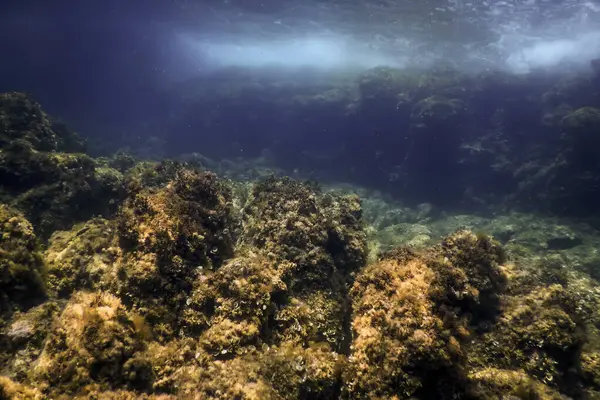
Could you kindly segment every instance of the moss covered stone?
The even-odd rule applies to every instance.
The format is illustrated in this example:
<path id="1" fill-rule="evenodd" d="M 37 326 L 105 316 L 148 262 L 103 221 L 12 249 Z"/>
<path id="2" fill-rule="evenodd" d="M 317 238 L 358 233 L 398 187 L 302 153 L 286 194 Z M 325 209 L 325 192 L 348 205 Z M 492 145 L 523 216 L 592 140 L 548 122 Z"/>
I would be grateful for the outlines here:
<path id="1" fill-rule="evenodd" d="M 0 204 L 0 316 L 8 314 L 15 310 L 23 309 L 34 304 L 45 296 L 45 289 L 46 267 L 32 226 L 22 214 L 6 205 Z"/>
<path id="2" fill-rule="evenodd" d="M 0 147 L 4 147 L 17 139 L 27 142 L 31 148 L 40 151 L 64 151 L 71 152 L 84 151 L 85 142 L 75 134 L 65 129 L 64 125 L 54 121 L 46 114 L 38 103 L 29 96 L 23 93 L 10 92 L 0 94 L 0 127 Z"/>
<path id="3" fill-rule="evenodd" d="M 45 339 L 56 316 L 60 313 L 62 305 L 56 301 L 51 300 L 43 303 L 24 312 L 15 313 L 10 321 L 4 325 L 0 330 L 0 374 L 8 376 L 19 381 L 25 380 L 30 372 L 31 366 L 38 358 L 43 348 Z"/>
<path id="4" fill-rule="evenodd" d="M 346 377 L 346 390 L 350 398 L 389 398 L 400 397 L 437 398 L 441 396 L 458 396 L 465 391 L 467 383 L 463 371 L 465 362 L 463 346 L 471 334 L 470 323 L 475 315 L 480 321 L 498 313 L 498 304 L 486 299 L 502 293 L 504 278 L 498 264 L 504 261 L 498 246 L 487 237 L 475 235 L 467 231 L 460 231 L 444 239 L 442 246 L 419 252 L 400 248 L 389 253 L 378 262 L 367 267 L 357 278 L 351 292 L 353 304 L 352 328 L 354 335 Z"/>
<path id="5" fill-rule="evenodd" d="M 68 297 L 75 291 L 86 289 L 98 289 L 106 286 L 106 275 L 112 268 L 112 264 L 116 262 L 119 251 L 116 242 L 116 230 L 113 223 L 100 218 L 95 218 L 84 223 L 76 225 L 70 231 L 56 231 L 49 240 L 48 247 L 45 252 L 45 257 L 48 267 L 48 289 L 60 297 Z"/>
<path id="6" fill-rule="evenodd" d="M 121 254 L 116 265 L 118 278 L 113 280 L 110 289 L 146 315 L 151 324 L 161 325 L 160 330 L 169 336 L 177 326 L 175 320 L 193 287 L 194 282 L 201 269 L 212 270 L 219 268 L 223 262 L 233 254 L 233 224 L 231 220 L 231 208 L 230 191 L 214 174 L 185 169 L 179 169 L 173 180 L 161 189 L 148 188 L 133 194 L 122 206 L 116 220 L 116 231 Z"/>
<path id="7" fill-rule="evenodd" d="M 469 379 L 472 385 L 470 395 L 477 399 L 488 400 L 503 398 L 511 398 L 507 396 L 520 399 L 561 400 L 566 398 L 555 390 L 532 378 L 523 371 L 507 370 L 490 368 L 470 372 Z"/>
<path id="8" fill-rule="evenodd" d="M 86 220 L 95 214 L 109 215 L 116 210 L 117 202 L 123 197 L 122 180 L 118 171 L 107 168 L 96 169 L 94 160 L 85 154 L 85 143 L 76 134 L 67 130 L 63 124 L 51 121 L 39 105 L 27 96 L 19 93 L 0 93 L 0 191 L 7 193 L 7 201 L 25 213 L 41 239 L 47 239 L 55 230 L 68 229 L 75 222 Z"/>
<path id="9" fill-rule="evenodd" d="M 127 311 L 117 297 L 103 292 L 90 293 L 77 292 L 71 299 L 64 310 L 51 329 L 43 350 L 32 371 L 32 377 L 44 391 L 50 394 L 65 393 L 77 393 L 82 387 L 94 383 L 106 390 L 133 383 L 126 380 L 128 376 L 125 372 L 125 366 L 128 360 L 144 347 L 135 316 Z"/>
<path id="10" fill-rule="evenodd" d="M 323 341 L 329 342 L 333 349 L 340 351 L 346 347 L 349 339 L 347 332 L 347 293 L 355 272 L 366 263 L 367 249 L 366 236 L 362 228 L 360 201 L 357 196 L 339 197 L 321 194 L 318 189 L 305 183 L 272 177 L 260 182 L 254 187 L 245 209 L 242 238 L 244 244 L 259 249 L 266 257 L 277 262 L 286 269 L 278 268 L 282 272 L 281 279 L 288 289 L 279 296 L 273 318 L 281 323 L 275 325 L 273 331 L 278 340 Z M 318 313 L 311 313 L 306 310 L 319 309 Z"/>
<path id="11" fill-rule="evenodd" d="M 42 400 L 46 398 L 37 388 L 16 382 L 5 376 L 0 376 L 0 399 L 3 400 L 22 399 L 23 400 Z"/>

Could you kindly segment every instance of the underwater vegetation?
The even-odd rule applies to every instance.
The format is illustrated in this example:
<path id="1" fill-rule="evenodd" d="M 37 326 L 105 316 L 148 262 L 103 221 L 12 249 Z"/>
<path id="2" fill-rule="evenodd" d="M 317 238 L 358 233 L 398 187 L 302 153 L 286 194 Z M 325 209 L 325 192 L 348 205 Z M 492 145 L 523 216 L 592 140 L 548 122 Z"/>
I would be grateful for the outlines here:
<path id="1" fill-rule="evenodd" d="M 119 198 L 122 178 L 121 173 L 114 169 L 97 165 L 95 160 L 85 154 L 85 141 L 76 134 L 69 132 L 64 125 L 52 121 L 36 102 L 26 95 L 18 93 L 0 93 L 0 183 L 0 199 L 22 211 L 35 228 L 36 233 L 43 240 L 47 239 L 54 230 L 68 228 L 75 221 L 85 220 L 96 214 L 105 214 L 114 211 L 116 204 L 114 200 Z"/>
<path id="2" fill-rule="evenodd" d="M 2 200 L 0 207 L 0 399 L 513 399 L 600 399 L 600 293 L 588 274 L 566 272 L 557 256 L 509 258 L 519 250 L 508 241 L 505 247 L 488 235 L 458 227 L 438 241 L 420 227 L 412 233 L 427 238 L 409 245 L 402 240 L 387 244 L 384 252 L 372 254 L 373 238 L 366 226 L 361 199 L 357 195 L 326 192 L 315 184 L 272 176 L 253 182 L 232 181 L 186 163 L 137 161 L 125 154 L 95 159 L 85 154 L 80 139 L 63 127 L 57 128 L 33 99 L 14 93 L 0 95 Z M 440 104 L 439 96 L 423 100 L 411 117 L 428 127 L 459 118 L 463 103 Z M 587 147 L 593 133 L 579 124 L 597 120 L 595 110 L 581 109 L 567 114 L 562 121 L 569 150 Z M 521 241 L 548 251 L 580 244 L 559 226 L 540 240 L 524 237 Z M 495 228 L 505 242 L 519 233 Z M 422 218 L 431 211 L 421 207 Z"/>

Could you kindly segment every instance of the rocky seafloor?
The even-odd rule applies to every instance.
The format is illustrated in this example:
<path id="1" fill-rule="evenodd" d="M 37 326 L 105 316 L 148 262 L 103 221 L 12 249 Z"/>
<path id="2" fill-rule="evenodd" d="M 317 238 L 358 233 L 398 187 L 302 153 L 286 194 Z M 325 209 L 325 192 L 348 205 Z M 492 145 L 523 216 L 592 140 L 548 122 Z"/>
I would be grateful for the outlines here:
<path id="1" fill-rule="evenodd" d="M 372 192 L 349 187 L 324 187 L 273 175 L 252 182 L 232 180 L 189 164 L 170 161 L 146 162 L 121 154 L 105 158 L 90 158 L 81 139 L 47 116 L 36 102 L 21 93 L 0 94 L 0 399 L 20 399 L 580 399 L 600 399 L 600 336 L 599 235 L 592 220 L 581 222 L 514 212 L 485 216 L 447 214 L 427 204 L 408 209 Z"/>

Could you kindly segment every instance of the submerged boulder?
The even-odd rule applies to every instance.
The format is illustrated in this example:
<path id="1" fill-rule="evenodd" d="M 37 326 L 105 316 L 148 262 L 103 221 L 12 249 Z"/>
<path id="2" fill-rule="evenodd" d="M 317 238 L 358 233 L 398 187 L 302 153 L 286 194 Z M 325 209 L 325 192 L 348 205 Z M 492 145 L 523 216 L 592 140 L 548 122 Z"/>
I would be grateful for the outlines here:
<path id="1" fill-rule="evenodd" d="M 86 220 L 95 214 L 108 215 L 116 209 L 116 201 L 122 197 L 120 173 L 108 168 L 96 169 L 95 161 L 84 153 L 86 144 L 78 135 L 67 130 L 63 124 L 53 122 L 37 102 L 22 93 L 5 93 L 0 95 L 0 191 L 10 204 L 24 212 L 41 239 L 47 239 L 56 230 L 67 229 L 75 222 Z"/>
<path id="2" fill-rule="evenodd" d="M 116 388 L 132 384 L 128 370 L 132 365 L 128 362 L 136 353 L 144 348 L 139 320 L 135 315 L 127 311 L 117 297 L 103 292 L 90 293 L 78 292 L 71 299 L 51 329 L 43 350 L 31 373 L 34 381 L 47 392 L 53 394 L 76 393 L 86 386 L 96 384 L 105 389 Z"/>
<path id="3" fill-rule="evenodd" d="M 444 239 L 442 245 L 420 252 L 402 248 L 391 252 L 379 261 L 363 270 L 355 282 L 351 292 L 353 307 L 352 327 L 354 334 L 346 377 L 346 390 L 351 398 L 395 398 L 408 398 L 412 396 L 419 398 L 451 398 L 463 392 L 468 384 L 463 370 L 466 361 L 464 347 L 475 325 L 493 319 L 499 311 L 498 297 L 503 291 L 506 280 L 499 266 L 505 259 L 498 244 L 484 236 L 477 236 L 467 231 L 460 231 Z"/>
<path id="4" fill-rule="evenodd" d="M 272 330 L 277 340 L 292 340 L 307 343 L 311 341 L 328 341 L 335 351 L 343 351 L 349 340 L 346 324 L 347 305 L 346 296 L 355 272 L 366 263 L 367 251 L 366 236 L 362 228 L 360 202 L 356 196 L 338 197 L 322 194 L 308 185 L 287 179 L 269 178 L 255 186 L 245 210 L 242 239 L 246 245 L 259 249 L 267 257 L 279 264 L 278 270 L 287 288 L 278 298 L 273 317 L 277 323 Z"/>
<path id="5" fill-rule="evenodd" d="M 16 310 L 23 310 L 44 299 L 46 288 L 45 282 L 46 278 L 46 266 L 37 239 L 30 222 L 19 212 L 3 204 L 0 204 L 0 319 L 5 315 L 9 315 Z"/>

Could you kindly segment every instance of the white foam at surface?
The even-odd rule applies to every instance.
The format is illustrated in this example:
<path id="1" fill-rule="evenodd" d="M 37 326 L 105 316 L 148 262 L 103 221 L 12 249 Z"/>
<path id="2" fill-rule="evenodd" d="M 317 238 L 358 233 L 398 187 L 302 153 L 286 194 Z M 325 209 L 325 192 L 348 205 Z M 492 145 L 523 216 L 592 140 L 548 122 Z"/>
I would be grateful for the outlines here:
<path id="1" fill-rule="evenodd" d="M 327 69 L 335 69 L 351 67 L 364 68 L 370 68 L 380 65 L 401 66 L 403 61 L 401 57 L 392 57 L 372 49 L 368 45 L 353 43 L 346 39 L 339 37 L 327 37 L 311 36 L 281 40 L 264 40 L 233 42 L 229 42 L 210 39 L 198 40 L 189 35 L 183 35 L 179 38 L 189 47 L 191 53 L 197 52 L 205 55 L 205 60 L 218 66 L 234 66 L 257 67 L 277 65 L 283 68 L 311 67 Z"/>
<path id="2" fill-rule="evenodd" d="M 182 50 L 180 57 L 193 65 L 257 67 L 270 66 L 289 68 L 311 67 L 324 69 L 367 68 L 382 66 L 427 68 L 435 64 L 451 64 L 468 70 L 503 69 L 516 73 L 526 73 L 539 68 L 587 67 L 591 59 L 600 58 L 600 0 L 567 0 L 558 5 L 554 0 L 502 0 L 477 3 L 465 0 L 448 0 L 446 7 L 437 7 L 445 16 L 450 12 L 457 13 L 455 17 L 431 21 L 431 26 L 422 26 L 413 32 L 406 30 L 403 24 L 380 26 L 373 20 L 372 34 L 364 35 L 357 29 L 356 35 L 350 34 L 334 21 L 329 24 L 309 20 L 305 21 L 314 28 L 312 32 L 297 30 L 286 25 L 286 19 L 274 19 L 268 23 L 256 20 L 251 16 L 235 25 L 244 33 L 221 32 L 217 29 L 211 32 L 178 32 L 176 40 Z M 477 37 L 466 37 L 457 42 L 435 31 L 436 26 L 456 24 L 459 32 L 460 18 L 487 31 L 490 36 L 484 39 Z M 284 36 L 268 31 L 274 26 L 281 27 L 290 28 Z M 419 29 L 426 34 L 419 36 Z"/>
<path id="3" fill-rule="evenodd" d="M 577 65 L 586 63 L 590 60 L 600 56 L 600 32 L 592 32 L 570 39 L 545 40 L 541 39 L 536 43 L 518 50 L 509 55 L 506 62 L 509 69 L 517 73 L 527 73 L 534 69 L 554 67 L 563 64 Z"/>

